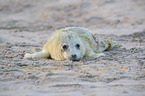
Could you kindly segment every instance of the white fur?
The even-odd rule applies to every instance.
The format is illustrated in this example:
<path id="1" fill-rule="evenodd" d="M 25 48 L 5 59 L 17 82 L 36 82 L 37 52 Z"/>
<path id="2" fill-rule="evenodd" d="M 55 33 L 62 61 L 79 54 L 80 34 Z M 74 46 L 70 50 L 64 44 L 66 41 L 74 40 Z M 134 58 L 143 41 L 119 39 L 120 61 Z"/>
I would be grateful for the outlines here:
<path id="1" fill-rule="evenodd" d="M 105 56 L 105 54 L 101 52 L 105 50 L 108 48 L 120 47 L 121 46 L 117 43 L 113 41 L 108 42 L 99 41 L 99 39 L 94 37 L 90 32 L 84 29 L 76 27 L 68 27 L 56 31 L 53 35 L 48 41 L 45 45 L 42 51 L 41 52 L 37 52 L 32 54 L 25 54 L 24 58 L 46 58 L 50 56 L 54 59 L 57 60 L 67 60 L 65 59 L 72 60 L 79 60 L 84 57 L 95 58 L 102 56 Z M 67 50 L 62 49 L 62 47 L 64 44 L 68 46 Z M 76 46 L 76 44 L 78 44 L 80 45 L 79 50 Z M 74 54 L 77 56 L 75 58 L 71 56 Z"/>

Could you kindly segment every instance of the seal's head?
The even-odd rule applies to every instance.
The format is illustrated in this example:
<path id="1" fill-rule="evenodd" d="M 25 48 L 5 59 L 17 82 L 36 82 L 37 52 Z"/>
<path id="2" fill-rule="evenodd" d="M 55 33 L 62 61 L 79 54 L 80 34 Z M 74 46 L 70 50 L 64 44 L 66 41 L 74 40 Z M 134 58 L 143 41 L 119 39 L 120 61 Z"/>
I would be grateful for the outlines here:
<path id="1" fill-rule="evenodd" d="M 63 39 L 61 43 L 61 49 L 62 55 L 63 55 L 65 59 L 72 60 L 80 60 L 83 56 L 82 57 L 83 53 L 82 55 L 83 49 L 84 51 L 83 45 L 79 37 L 78 37 L 70 32 L 69 34 L 68 32 L 66 36 L 66 33 L 63 37 Z"/>
<path id="2" fill-rule="evenodd" d="M 85 52 L 85 47 L 84 47 L 82 42 L 80 41 L 82 41 L 78 36 L 71 32 L 66 31 L 68 32 L 63 31 L 65 32 L 61 31 L 63 32 L 59 32 L 54 35 L 52 40 L 54 41 L 50 41 L 51 43 L 52 44 L 48 47 L 52 50 L 50 50 L 50 54 L 52 57 L 53 58 L 57 60 L 79 60 L 84 56 Z"/>
<path id="3" fill-rule="evenodd" d="M 81 52 L 79 51 L 81 51 L 81 47 L 80 43 L 76 42 L 66 42 L 68 43 L 63 43 L 61 47 L 62 53 L 65 59 L 72 60 L 80 60 L 81 56 Z"/>

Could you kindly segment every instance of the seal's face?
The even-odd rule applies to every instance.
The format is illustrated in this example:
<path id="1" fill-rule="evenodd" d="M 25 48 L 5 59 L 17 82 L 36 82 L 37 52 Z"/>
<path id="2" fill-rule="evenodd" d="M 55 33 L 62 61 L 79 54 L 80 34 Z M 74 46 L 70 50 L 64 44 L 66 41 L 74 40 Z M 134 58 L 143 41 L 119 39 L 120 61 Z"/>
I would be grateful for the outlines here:
<path id="1" fill-rule="evenodd" d="M 73 42 L 70 42 L 62 44 L 61 49 L 63 53 L 64 58 L 70 60 L 80 60 L 81 56 L 81 50 L 80 52 L 81 48 L 81 45 L 78 43 Z"/>
<path id="2" fill-rule="evenodd" d="M 78 34 L 73 31 L 67 30 L 61 30 L 57 32 L 56 32 L 50 40 L 49 40 L 47 45 L 49 46 L 47 47 L 52 58 L 56 60 L 79 60 L 84 57 L 84 56 L 86 52 L 86 47 L 82 39 Z"/>

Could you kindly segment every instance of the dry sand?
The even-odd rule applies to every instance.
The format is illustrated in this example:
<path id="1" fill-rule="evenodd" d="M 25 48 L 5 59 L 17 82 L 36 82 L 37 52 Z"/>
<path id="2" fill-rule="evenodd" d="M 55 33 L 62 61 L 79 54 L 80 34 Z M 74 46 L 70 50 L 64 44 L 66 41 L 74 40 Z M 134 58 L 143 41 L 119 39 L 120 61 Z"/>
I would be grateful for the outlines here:
<path id="1" fill-rule="evenodd" d="M 0 96 L 145 96 L 145 0 L 0 0 Z M 121 48 L 119 48 L 104 52 L 107 56 L 95 59 L 85 58 L 80 61 L 76 62 L 68 61 L 56 61 L 49 59 L 22 59 L 25 53 L 40 51 L 55 29 L 66 26 L 71 26 L 69 25 L 73 25 L 82 27 L 87 28 L 95 34 L 99 34 L 100 39 L 112 39 L 117 41 L 123 45 Z"/>

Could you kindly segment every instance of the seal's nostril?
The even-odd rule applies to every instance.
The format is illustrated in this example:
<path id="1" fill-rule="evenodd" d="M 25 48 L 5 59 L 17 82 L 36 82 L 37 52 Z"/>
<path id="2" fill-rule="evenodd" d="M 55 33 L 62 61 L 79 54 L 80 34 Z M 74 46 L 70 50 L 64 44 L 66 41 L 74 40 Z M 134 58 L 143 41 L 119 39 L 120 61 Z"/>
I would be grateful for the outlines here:
<path id="1" fill-rule="evenodd" d="M 76 54 L 72 54 L 72 58 L 76 58 Z"/>

